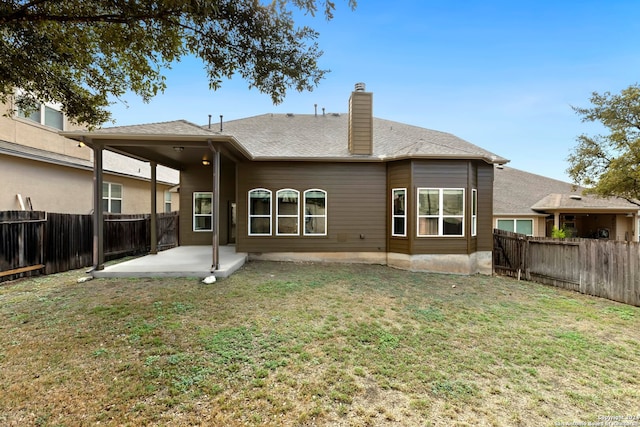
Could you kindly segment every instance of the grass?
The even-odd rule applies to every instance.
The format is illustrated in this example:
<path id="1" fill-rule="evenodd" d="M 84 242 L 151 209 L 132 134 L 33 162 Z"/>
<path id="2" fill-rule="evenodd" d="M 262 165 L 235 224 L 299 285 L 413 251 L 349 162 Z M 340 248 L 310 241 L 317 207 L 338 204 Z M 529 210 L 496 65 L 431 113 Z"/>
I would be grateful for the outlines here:
<path id="1" fill-rule="evenodd" d="M 638 417 L 637 404 L 640 399 L 640 309 L 532 283 L 483 276 L 465 277 L 405 272 L 379 266 L 251 262 L 230 278 L 205 286 L 195 279 L 100 279 L 78 284 L 79 271 L 6 283 L 0 287 L 0 424 L 9 426 L 148 425 L 235 425 L 441 426 L 460 425 L 531 426 L 597 422 L 609 416 Z"/>

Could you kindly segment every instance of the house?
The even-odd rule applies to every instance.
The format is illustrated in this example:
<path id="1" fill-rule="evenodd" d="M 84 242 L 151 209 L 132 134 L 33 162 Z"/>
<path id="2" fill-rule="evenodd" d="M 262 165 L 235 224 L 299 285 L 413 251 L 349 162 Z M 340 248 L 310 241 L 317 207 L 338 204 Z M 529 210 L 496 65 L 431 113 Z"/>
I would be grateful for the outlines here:
<path id="1" fill-rule="evenodd" d="M 7 111 L 13 110 L 15 114 L 0 116 L 0 180 L 2 184 L 0 192 L 0 211 L 15 210 L 35 210 L 60 213 L 87 214 L 93 210 L 93 152 L 82 144 L 59 135 L 59 131 L 76 131 L 81 129 L 69 122 L 56 104 L 42 104 L 34 113 L 27 115 L 10 104 L 0 107 Z M 147 163 L 111 152 L 105 153 L 104 162 L 103 204 L 105 211 L 113 213 L 146 213 L 150 212 L 149 195 L 150 168 Z M 158 168 L 158 209 L 162 211 L 179 209 L 177 194 L 170 192 L 178 182 L 178 172 L 165 168 Z"/>
<path id="2" fill-rule="evenodd" d="M 573 237 L 610 239 L 624 241 L 638 241 L 638 220 L 639 206 L 619 198 L 605 198 L 584 194 L 584 189 L 576 185 L 504 166 L 496 166 L 494 173 L 494 227 L 538 237 L 550 237 L 553 227 L 563 229 Z"/>
<path id="3" fill-rule="evenodd" d="M 105 149 L 180 170 L 180 245 L 212 245 L 212 271 L 217 267 L 219 245 L 235 245 L 236 251 L 248 253 L 252 259 L 341 261 L 385 264 L 405 269 L 468 274 L 491 273 L 493 191 L 494 164 L 504 164 L 507 160 L 450 134 L 373 117 L 373 94 L 365 90 L 364 84 L 357 84 L 349 99 L 349 111 L 345 114 L 266 114 L 202 127 L 183 121 L 67 132 L 62 134 L 91 146 L 97 159 Z M 98 253 L 95 263 L 99 269 L 102 262 Z"/>

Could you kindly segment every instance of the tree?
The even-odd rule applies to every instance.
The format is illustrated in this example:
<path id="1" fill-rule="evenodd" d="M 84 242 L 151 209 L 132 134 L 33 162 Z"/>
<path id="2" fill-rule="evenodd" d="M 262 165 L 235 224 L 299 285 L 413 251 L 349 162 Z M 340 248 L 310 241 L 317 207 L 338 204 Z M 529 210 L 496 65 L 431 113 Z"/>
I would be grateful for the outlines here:
<path id="1" fill-rule="evenodd" d="M 280 103 L 289 89 L 312 90 L 328 71 L 319 68 L 318 60 L 322 53 L 315 40 L 319 33 L 308 27 L 295 27 L 292 11 L 296 9 L 315 16 L 320 6 L 326 19 L 332 19 L 335 6 L 332 0 L 274 0 L 268 4 L 255 0 L 64 0 L 0 0 L 0 102 L 7 102 L 17 88 L 23 90 L 17 101 L 19 107 L 28 111 L 41 102 L 61 102 L 63 112 L 76 123 L 99 125 L 111 119 L 108 110 L 110 95 L 116 98 L 131 90 L 147 102 L 166 87 L 163 71 L 186 55 L 193 55 L 203 60 L 211 89 L 218 89 L 223 79 L 238 75 L 260 91 L 271 96 L 274 103 Z M 347 0 L 351 9 L 355 8 L 355 0 Z"/>
<path id="2" fill-rule="evenodd" d="M 611 132 L 606 135 L 589 136 L 584 134 L 577 137 L 578 145 L 568 159 L 570 166 L 567 172 L 575 182 L 588 188 L 586 192 L 605 197 L 617 196 L 640 206 L 640 87 L 636 83 L 623 90 L 618 95 L 607 92 L 603 94 L 593 93 L 590 99 L 592 107 L 586 108 L 571 107 L 582 116 L 582 122 L 599 122 Z"/>

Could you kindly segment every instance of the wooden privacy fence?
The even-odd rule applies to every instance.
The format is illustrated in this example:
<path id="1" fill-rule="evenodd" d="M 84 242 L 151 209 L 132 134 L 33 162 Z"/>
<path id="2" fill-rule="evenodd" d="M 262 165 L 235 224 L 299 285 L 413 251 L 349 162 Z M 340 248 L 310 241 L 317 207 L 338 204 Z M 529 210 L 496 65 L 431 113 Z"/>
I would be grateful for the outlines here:
<path id="1" fill-rule="evenodd" d="M 636 242 L 588 239 L 562 239 L 536 238 L 500 230 L 494 230 L 493 268 L 495 273 L 551 285 L 640 307 L 640 244 Z"/>
<path id="2" fill-rule="evenodd" d="M 9 280 L 28 275 L 41 273 L 50 274 L 90 266 L 93 262 L 93 221 L 91 215 L 64 214 L 24 211 L 0 211 L 0 281 Z M 150 251 L 150 215 L 119 215 L 109 214 L 104 217 L 105 259 L 113 259 L 124 256 L 144 253 Z M 178 212 L 157 214 L 158 250 L 167 249 L 178 245 Z"/>

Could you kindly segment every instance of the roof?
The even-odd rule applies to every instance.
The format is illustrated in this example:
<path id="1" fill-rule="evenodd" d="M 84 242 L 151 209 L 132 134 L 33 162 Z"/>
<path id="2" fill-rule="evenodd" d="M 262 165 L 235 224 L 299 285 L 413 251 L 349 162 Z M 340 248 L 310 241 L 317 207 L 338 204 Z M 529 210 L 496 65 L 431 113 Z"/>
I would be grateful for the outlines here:
<path id="1" fill-rule="evenodd" d="M 172 121 L 144 124 L 110 127 L 102 128 L 90 131 L 62 132 L 62 134 L 83 134 L 100 136 L 111 135 L 115 136 L 120 135 L 124 136 L 141 135 L 148 136 L 146 135 L 166 136 L 170 137 L 175 136 L 203 136 L 205 137 L 220 134 L 185 120 L 176 120 Z"/>
<path id="2" fill-rule="evenodd" d="M 93 162 L 89 160 L 52 152 L 5 141 L 0 140 L 0 154 L 4 154 L 17 157 L 63 166 L 87 170 L 93 170 Z M 146 180 L 150 179 L 149 164 L 128 157 L 105 151 L 103 155 L 104 172 Z M 157 172 L 157 178 L 159 182 L 163 182 L 169 184 L 174 184 L 179 183 L 178 172 L 164 167 L 158 167 Z"/>
<path id="3" fill-rule="evenodd" d="M 538 215 L 545 215 L 549 211 L 621 210 L 628 211 L 638 211 L 638 206 L 619 198 L 605 198 L 584 194 L 585 188 L 569 183 L 516 169 L 504 166 L 495 168 L 494 179 L 494 215 L 525 215 L 529 216 Z"/>
<path id="4" fill-rule="evenodd" d="M 373 117 L 373 155 L 352 155 L 348 149 L 348 113 L 320 115 L 265 114 L 223 123 L 223 134 L 232 136 L 257 160 L 295 159 L 314 160 L 389 160 L 414 157 L 425 158 L 477 158 L 492 163 L 506 163 L 507 160 L 451 134 Z"/>

